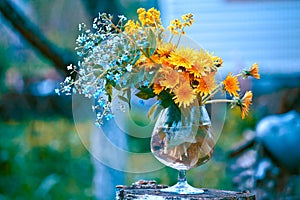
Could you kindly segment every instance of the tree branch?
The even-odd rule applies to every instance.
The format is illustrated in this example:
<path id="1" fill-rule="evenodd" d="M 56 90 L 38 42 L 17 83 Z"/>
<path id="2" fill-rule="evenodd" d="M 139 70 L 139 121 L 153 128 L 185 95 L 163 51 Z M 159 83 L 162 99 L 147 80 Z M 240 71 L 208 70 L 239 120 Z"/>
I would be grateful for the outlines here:
<path id="1" fill-rule="evenodd" d="M 44 36 L 40 30 L 36 25 L 32 23 L 28 17 L 24 16 L 20 10 L 13 4 L 7 0 L 0 0 L 0 11 L 2 14 L 12 25 L 24 38 L 27 41 L 34 47 L 44 56 L 47 58 L 59 69 L 66 71 L 66 67 L 65 66 L 71 63 L 75 64 L 75 54 L 67 50 L 62 50 L 58 48 Z"/>

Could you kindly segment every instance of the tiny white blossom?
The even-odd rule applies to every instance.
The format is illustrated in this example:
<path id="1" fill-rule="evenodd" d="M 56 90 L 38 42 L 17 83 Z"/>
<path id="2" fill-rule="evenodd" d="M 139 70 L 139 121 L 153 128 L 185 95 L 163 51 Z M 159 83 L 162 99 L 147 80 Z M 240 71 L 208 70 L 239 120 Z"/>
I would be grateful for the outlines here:
<path id="1" fill-rule="evenodd" d="M 123 15 L 120 15 L 118 16 L 121 21 L 126 20 L 128 19 Z"/>
<path id="2" fill-rule="evenodd" d="M 59 89 L 55 89 L 55 93 L 59 95 L 60 95 L 60 90 Z"/>
<path id="3" fill-rule="evenodd" d="M 132 70 L 132 66 L 133 65 L 129 64 L 126 66 L 126 70 L 129 72 L 133 71 Z"/>
<path id="4" fill-rule="evenodd" d="M 72 64 L 71 63 L 68 67 L 67 65 L 67 70 L 72 70 L 73 68 Z"/>

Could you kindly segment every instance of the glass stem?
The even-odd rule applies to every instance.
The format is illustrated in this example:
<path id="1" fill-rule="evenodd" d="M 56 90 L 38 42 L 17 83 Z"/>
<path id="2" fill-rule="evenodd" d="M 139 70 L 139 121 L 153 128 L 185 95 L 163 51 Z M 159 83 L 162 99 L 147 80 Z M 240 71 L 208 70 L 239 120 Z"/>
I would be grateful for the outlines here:
<path id="1" fill-rule="evenodd" d="M 186 170 L 179 170 L 178 175 L 178 182 L 180 183 L 182 183 L 186 182 Z"/>

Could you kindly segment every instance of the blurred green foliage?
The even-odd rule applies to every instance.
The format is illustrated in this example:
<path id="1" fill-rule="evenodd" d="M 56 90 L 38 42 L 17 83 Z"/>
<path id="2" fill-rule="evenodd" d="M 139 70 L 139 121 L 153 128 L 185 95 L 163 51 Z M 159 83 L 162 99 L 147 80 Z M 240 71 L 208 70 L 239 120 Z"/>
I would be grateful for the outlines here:
<path id="1" fill-rule="evenodd" d="M 89 154 L 82 144 L 74 128 L 73 123 L 68 120 L 61 118 L 55 118 L 55 119 L 35 120 L 19 122 L 0 122 L 0 199 L 92 199 L 92 183 L 93 169 L 91 163 Z"/>

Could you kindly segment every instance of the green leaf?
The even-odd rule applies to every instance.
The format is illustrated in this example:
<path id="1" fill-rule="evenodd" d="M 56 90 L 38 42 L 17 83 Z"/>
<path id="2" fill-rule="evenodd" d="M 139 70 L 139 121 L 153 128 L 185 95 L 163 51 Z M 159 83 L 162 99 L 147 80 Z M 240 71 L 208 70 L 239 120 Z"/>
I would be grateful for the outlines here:
<path id="1" fill-rule="evenodd" d="M 172 105 L 173 103 L 174 105 L 174 102 L 172 98 L 172 95 L 165 91 L 162 91 L 159 95 L 158 97 L 161 101 L 161 105 L 165 108 L 166 108 Z"/>
<path id="2" fill-rule="evenodd" d="M 125 97 L 120 95 L 118 95 L 118 98 L 128 104 L 129 104 L 129 100 Z"/>
<path id="3" fill-rule="evenodd" d="M 151 121 L 155 121 L 158 115 L 163 109 L 163 108 L 160 104 L 160 102 L 156 102 L 149 110 L 147 115 L 148 117 Z"/>
<path id="4" fill-rule="evenodd" d="M 112 85 L 109 83 L 108 82 L 105 86 L 105 90 L 108 96 L 108 99 L 111 103 L 112 99 Z"/>
<path id="5" fill-rule="evenodd" d="M 131 88 L 128 88 L 126 91 L 126 93 L 128 101 L 128 105 L 131 110 Z"/>
<path id="6" fill-rule="evenodd" d="M 135 94 L 136 96 L 144 100 L 147 100 L 156 96 L 153 92 L 152 88 L 146 87 L 141 87 L 139 92 Z"/>
<path id="7" fill-rule="evenodd" d="M 142 67 L 139 72 L 138 74 L 138 78 L 139 82 L 143 81 L 144 80 L 145 72 L 145 67 Z"/>
<path id="8" fill-rule="evenodd" d="M 122 88 L 120 84 L 118 84 L 114 86 L 115 89 L 120 91 Z"/>
<path id="9" fill-rule="evenodd" d="M 149 43 L 149 46 L 144 49 L 145 52 L 147 57 L 151 57 L 155 51 L 156 49 L 156 36 L 152 29 L 150 27 L 148 30 L 147 39 Z"/>

